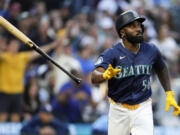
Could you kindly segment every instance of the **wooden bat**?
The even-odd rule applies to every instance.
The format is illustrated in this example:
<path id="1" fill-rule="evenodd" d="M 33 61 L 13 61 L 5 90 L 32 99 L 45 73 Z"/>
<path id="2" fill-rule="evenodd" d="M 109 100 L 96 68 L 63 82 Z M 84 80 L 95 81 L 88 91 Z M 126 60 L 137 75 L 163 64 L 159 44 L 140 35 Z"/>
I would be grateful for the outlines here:
<path id="1" fill-rule="evenodd" d="M 48 54 L 43 51 L 30 39 L 23 33 L 14 26 L 4 18 L 1 15 L 0 18 L 0 25 L 9 32 L 25 44 L 32 48 L 36 51 L 41 55 L 50 61 L 56 66 L 60 69 L 65 73 L 78 84 L 80 84 L 81 83 L 81 79 L 77 78 L 77 77 L 70 73 L 61 66 L 51 58 Z"/>

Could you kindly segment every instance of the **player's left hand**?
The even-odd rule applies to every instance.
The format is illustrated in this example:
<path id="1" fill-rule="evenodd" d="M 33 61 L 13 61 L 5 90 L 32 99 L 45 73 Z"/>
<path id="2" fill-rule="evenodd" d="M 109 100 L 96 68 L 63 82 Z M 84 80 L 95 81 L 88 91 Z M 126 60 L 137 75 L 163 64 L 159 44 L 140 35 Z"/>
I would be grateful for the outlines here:
<path id="1" fill-rule="evenodd" d="M 174 95 L 174 91 L 167 91 L 166 94 L 166 104 L 165 111 L 169 111 L 169 107 L 172 106 L 174 107 L 174 110 L 173 115 L 176 116 L 180 114 L 180 108 L 175 100 Z"/>
<path id="2" fill-rule="evenodd" d="M 108 67 L 106 70 L 103 74 L 103 78 L 106 80 L 108 80 L 115 76 L 120 72 L 121 72 L 121 69 L 114 69 L 110 63 Z"/>

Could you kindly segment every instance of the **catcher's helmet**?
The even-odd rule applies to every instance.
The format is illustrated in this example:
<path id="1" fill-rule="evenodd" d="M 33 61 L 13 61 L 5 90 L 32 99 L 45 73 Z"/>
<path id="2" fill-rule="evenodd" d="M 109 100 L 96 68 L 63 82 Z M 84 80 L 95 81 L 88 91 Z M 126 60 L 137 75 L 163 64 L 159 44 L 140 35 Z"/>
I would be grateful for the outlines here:
<path id="1" fill-rule="evenodd" d="M 140 21 L 141 23 L 145 21 L 145 18 L 144 17 L 140 17 L 136 12 L 132 10 L 127 10 L 129 11 L 124 12 L 117 17 L 116 24 L 116 29 L 119 34 L 119 31 L 126 25 L 136 20 Z"/>

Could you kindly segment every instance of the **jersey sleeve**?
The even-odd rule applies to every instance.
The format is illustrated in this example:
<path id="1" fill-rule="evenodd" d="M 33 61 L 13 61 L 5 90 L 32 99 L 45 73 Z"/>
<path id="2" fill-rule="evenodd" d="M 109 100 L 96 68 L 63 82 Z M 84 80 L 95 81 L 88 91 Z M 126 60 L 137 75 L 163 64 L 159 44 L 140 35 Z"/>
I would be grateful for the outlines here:
<path id="1" fill-rule="evenodd" d="M 165 63 L 161 54 L 158 48 L 154 45 L 153 44 L 155 51 L 155 61 L 153 65 L 153 67 L 155 70 L 159 70 L 158 71 L 163 69 L 165 65 Z"/>
<path id="2" fill-rule="evenodd" d="M 98 58 L 94 65 L 96 69 L 98 67 L 104 67 L 102 68 L 107 69 L 109 64 L 112 64 L 113 62 L 113 49 L 109 49 L 105 51 L 104 51 Z"/>

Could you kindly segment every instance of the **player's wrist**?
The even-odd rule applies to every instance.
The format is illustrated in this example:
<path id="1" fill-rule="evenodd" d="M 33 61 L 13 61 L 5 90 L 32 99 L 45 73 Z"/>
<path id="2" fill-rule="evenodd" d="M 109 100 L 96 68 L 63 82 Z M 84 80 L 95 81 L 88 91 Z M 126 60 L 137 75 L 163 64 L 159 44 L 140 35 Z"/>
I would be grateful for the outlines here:
<path id="1" fill-rule="evenodd" d="M 102 74 L 103 79 L 108 80 L 108 78 L 105 72 Z"/>
<path id="2" fill-rule="evenodd" d="M 166 91 L 165 93 L 167 98 L 168 97 L 170 96 L 174 97 L 174 91 L 168 90 L 170 91 Z"/>

